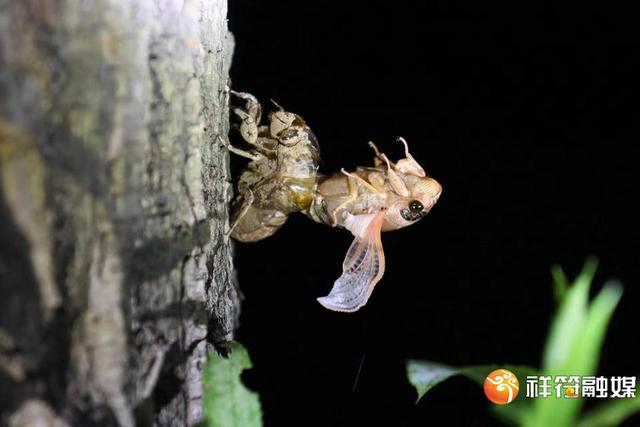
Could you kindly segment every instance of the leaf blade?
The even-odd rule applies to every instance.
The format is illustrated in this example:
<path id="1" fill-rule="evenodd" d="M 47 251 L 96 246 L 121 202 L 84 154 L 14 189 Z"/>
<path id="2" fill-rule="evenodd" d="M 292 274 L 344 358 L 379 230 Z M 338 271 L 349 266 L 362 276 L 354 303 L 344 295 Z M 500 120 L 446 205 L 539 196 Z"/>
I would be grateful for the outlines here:
<path id="1" fill-rule="evenodd" d="M 433 362 L 413 360 L 407 362 L 406 368 L 409 381 L 414 387 L 418 394 L 416 403 L 431 389 L 436 385 L 444 381 L 451 376 L 457 375 L 461 372 L 458 369 Z"/>
<path id="2" fill-rule="evenodd" d="M 430 389 L 454 376 L 461 375 L 470 379 L 481 387 L 488 374 L 497 369 L 502 368 L 512 371 L 523 385 L 527 375 L 537 375 L 537 371 L 531 367 L 523 365 L 500 365 L 494 364 L 469 366 L 457 368 L 430 361 L 410 360 L 407 364 L 407 374 L 409 381 L 414 387 L 418 394 L 417 403 Z M 503 421 L 514 424 L 520 424 L 530 409 L 530 402 L 523 398 L 517 398 L 508 405 L 492 405 L 494 411 Z"/>
<path id="3" fill-rule="evenodd" d="M 562 360 L 558 360 L 559 364 L 554 364 L 543 371 L 545 375 L 571 375 L 586 376 L 595 374 L 609 322 L 622 295 L 622 289 L 620 285 L 615 283 L 607 283 L 589 305 L 585 307 L 585 313 L 580 324 L 572 331 L 571 344 Z M 584 403 L 584 399 L 568 399 L 551 397 L 544 399 L 536 399 L 533 405 L 531 417 L 526 420 L 525 427 L 540 427 L 552 425 L 559 427 L 574 426 Z M 569 294 L 562 304 L 572 304 L 571 298 Z M 578 280 L 573 287 L 581 286 Z"/>
<path id="4" fill-rule="evenodd" d="M 203 381 L 204 393 L 203 398 L 205 418 L 208 427 L 262 427 L 262 413 L 257 393 L 249 390 L 241 383 L 240 376 L 243 371 L 252 367 L 251 361 L 245 348 L 238 343 L 234 342 L 230 346 L 229 358 L 224 358 L 216 354 L 210 354 L 206 363 L 203 375 Z"/>

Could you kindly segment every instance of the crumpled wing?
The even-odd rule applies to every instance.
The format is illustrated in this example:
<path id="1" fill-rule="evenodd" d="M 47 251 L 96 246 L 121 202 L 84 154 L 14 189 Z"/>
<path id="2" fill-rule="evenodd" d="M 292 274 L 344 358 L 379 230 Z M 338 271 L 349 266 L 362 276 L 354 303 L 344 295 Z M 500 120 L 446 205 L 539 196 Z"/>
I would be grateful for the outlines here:
<path id="1" fill-rule="evenodd" d="M 348 251 L 343 264 L 343 273 L 335 282 L 329 295 L 317 299 L 326 309 L 343 312 L 353 312 L 365 305 L 371 294 L 376 283 L 382 278 L 385 267 L 385 260 L 381 240 L 381 228 L 384 221 L 384 214 L 370 215 L 371 219 L 363 232 L 357 234 Z"/>

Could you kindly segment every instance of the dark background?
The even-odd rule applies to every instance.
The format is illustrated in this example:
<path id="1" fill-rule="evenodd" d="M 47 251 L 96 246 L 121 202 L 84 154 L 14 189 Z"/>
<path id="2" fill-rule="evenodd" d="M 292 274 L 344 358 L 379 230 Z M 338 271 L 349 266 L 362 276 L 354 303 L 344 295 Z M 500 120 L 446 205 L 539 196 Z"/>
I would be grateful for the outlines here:
<path id="1" fill-rule="evenodd" d="M 549 7 L 485 10 L 482 1 L 475 6 L 385 2 L 296 2 L 230 1 L 229 25 L 236 38 L 232 75 L 234 89 L 255 93 L 268 108 L 270 98 L 304 117 L 320 140 L 325 173 L 372 163 L 367 141 L 372 140 L 394 160 L 403 153 L 395 137 L 406 137 L 415 157 L 443 186 L 443 195 L 431 213 L 415 226 L 382 235 L 388 268 L 366 307 L 353 315 L 327 311 L 314 300 L 329 293 L 352 237 L 347 231 L 318 225 L 297 214 L 273 237 L 253 244 L 236 244 L 236 270 L 245 297 L 238 338 L 249 350 L 255 367 L 244 375 L 245 383 L 260 393 L 267 426 L 296 425 L 428 425 L 437 419 L 450 425 L 497 425 L 481 389 L 467 379 L 455 379 L 438 386 L 417 405 L 403 368 L 407 358 L 421 358 L 453 365 L 511 362 L 538 366 L 554 305 L 549 268 L 559 262 L 572 278 L 590 253 L 600 257 L 593 293 L 609 278 L 618 278 L 626 289 L 610 326 L 599 371 L 603 375 L 640 375 L 637 331 L 640 273 L 637 214 L 639 141 L 638 108 L 640 59 L 630 12 Z"/>

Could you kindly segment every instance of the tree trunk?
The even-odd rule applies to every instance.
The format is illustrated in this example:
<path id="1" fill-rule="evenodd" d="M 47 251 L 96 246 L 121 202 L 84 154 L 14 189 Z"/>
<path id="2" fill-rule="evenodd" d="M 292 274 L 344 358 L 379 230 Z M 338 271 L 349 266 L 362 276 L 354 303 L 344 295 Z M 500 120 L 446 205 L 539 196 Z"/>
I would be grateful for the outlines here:
<path id="1" fill-rule="evenodd" d="M 228 156 L 216 138 L 228 134 L 228 75 L 233 43 L 226 27 L 226 0 L 94 0 L 0 0 L 0 409 L 2 425 L 191 425 L 201 420 L 201 368 L 211 343 L 222 346 L 232 338 L 239 310 L 239 295 L 232 280 L 231 250 L 224 238 L 230 194 Z"/>

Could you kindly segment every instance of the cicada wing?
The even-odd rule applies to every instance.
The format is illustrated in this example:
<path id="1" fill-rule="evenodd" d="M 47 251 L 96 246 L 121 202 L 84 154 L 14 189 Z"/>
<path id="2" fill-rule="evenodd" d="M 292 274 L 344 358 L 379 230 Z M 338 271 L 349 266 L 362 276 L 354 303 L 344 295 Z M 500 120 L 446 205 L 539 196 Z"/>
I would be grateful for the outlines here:
<path id="1" fill-rule="evenodd" d="M 353 312 L 365 305 L 371 294 L 375 285 L 383 275 L 385 267 L 385 260 L 381 240 L 381 229 L 384 218 L 383 213 L 372 217 L 363 233 L 356 236 L 349 249 L 343 263 L 343 273 L 335 282 L 328 296 L 317 299 L 328 310 L 346 312 Z"/>

